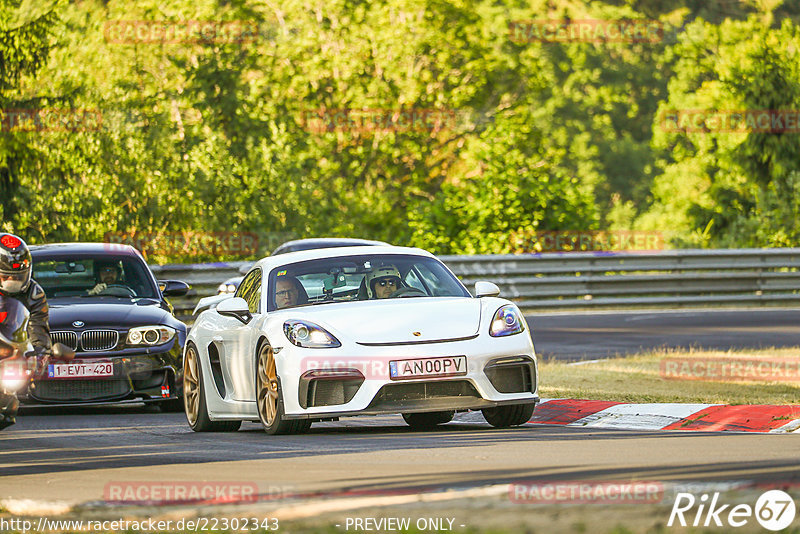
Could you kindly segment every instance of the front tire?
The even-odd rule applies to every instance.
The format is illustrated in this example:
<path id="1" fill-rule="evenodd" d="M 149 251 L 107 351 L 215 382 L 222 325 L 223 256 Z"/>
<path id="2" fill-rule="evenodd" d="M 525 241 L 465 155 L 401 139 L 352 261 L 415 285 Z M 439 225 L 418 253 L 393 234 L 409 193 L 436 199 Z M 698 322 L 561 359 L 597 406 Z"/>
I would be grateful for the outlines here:
<path id="1" fill-rule="evenodd" d="M 497 428 L 503 428 L 525 424 L 531 419 L 536 405 L 534 402 L 527 404 L 522 404 L 499 406 L 482 410 L 483 416 L 490 425 Z"/>
<path id="2" fill-rule="evenodd" d="M 189 425 L 194 432 L 230 432 L 237 431 L 241 425 L 241 421 L 211 421 L 208 414 L 201 366 L 197 350 L 193 343 L 187 346 L 184 364 L 183 395 L 184 411 Z"/>
<path id="3" fill-rule="evenodd" d="M 265 432 L 270 435 L 291 434 L 306 432 L 311 427 L 311 421 L 307 419 L 293 420 L 285 420 L 280 383 L 278 379 L 274 353 L 272 347 L 267 343 L 263 343 L 259 350 L 257 362 L 256 383 L 258 414 Z"/>
<path id="4" fill-rule="evenodd" d="M 417 429 L 421 430 L 434 428 L 438 425 L 446 423 L 451 421 L 455 415 L 455 411 L 444 411 L 440 412 L 416 413 L 402 414 L 404 421 L 413 429 Z"/>

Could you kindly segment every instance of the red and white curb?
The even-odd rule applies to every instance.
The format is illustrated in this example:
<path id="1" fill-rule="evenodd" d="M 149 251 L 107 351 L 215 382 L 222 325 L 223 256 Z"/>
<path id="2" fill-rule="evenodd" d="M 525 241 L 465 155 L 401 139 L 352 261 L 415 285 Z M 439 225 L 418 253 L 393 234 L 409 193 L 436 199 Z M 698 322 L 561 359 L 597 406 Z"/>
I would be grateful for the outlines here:
<path id="1" fill-rule="evenodd" d="M 741 405 L 665 403 L 633 404 L 605 401 L 565 399 L 543 399 L 537 407 L 530 423 L 606 429 L 650 430 L 725 431 L 750 432 L 789 433 L 800 431 L 800 405 Z"/>

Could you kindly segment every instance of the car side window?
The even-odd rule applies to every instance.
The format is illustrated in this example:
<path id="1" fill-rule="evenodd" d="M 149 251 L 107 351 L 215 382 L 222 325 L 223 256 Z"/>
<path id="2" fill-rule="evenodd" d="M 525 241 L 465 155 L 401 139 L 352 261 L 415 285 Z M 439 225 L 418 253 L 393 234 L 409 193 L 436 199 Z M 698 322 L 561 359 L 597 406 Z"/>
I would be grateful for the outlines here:
<path id="1" fill-rule="evenodd" d="M 423 285 L 433 288 L 433 296 L 439 296 L 442 291 L 435 289 L 441 287 L 441 281 L 439 277 L 429 269 L 427 265 L 418 264 L 415 266 L 421 278 L 419 282 Z"/>
<path id="2" fill-rule="evenodd" d="M 418 276 L 414 268 L 410 269 L 405 278 L 404 281 L 407 286 L 412 287 L 421 291 L 427 294 L 428 292 L 425 286 Z"/>
<path id="3" fill-rule="evenodd" d="M 250 313 L 260 313 L 261 281 L 261 269 L 255 269 L 245 276 L 235 294 L 235 297 L 241 297 L 247 302 Z"/>

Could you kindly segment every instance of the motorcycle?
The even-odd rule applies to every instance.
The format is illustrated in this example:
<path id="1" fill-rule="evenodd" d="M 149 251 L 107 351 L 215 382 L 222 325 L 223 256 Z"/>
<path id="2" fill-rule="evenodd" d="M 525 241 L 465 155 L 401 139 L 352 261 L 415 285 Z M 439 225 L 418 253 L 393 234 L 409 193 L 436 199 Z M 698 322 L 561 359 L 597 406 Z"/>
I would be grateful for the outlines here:
<path id="1" fill-rule="evenodd" d="M 17 395 L 27 388 L 31 380 L 46 372 L 51 359 L 68 361 L 74 358 L 75 353 L 68 347 L 59 343 L 54 344 L 51 350 L 51 355 L 42 356 L 35 353 L 29 341 L 27 329 L 30 315 L 26 307 L 18 300 L 5 296 L 0 296 L 0 430 L 14 424 L 19 406 Z"/>

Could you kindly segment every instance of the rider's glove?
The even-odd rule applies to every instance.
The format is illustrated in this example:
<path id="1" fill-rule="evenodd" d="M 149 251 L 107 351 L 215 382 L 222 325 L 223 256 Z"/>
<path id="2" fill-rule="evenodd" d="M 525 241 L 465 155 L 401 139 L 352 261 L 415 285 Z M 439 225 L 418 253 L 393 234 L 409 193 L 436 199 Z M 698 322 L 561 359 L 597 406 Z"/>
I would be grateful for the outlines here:
<path id="1" fill-rule="evenodd" d="M 47 374 L 48 368 L 50 361 L 51 355 L 49 351 L 40 351 L 28 358 L 28 365 L 32 379 L 37 379 L 41 378 Z"/>

